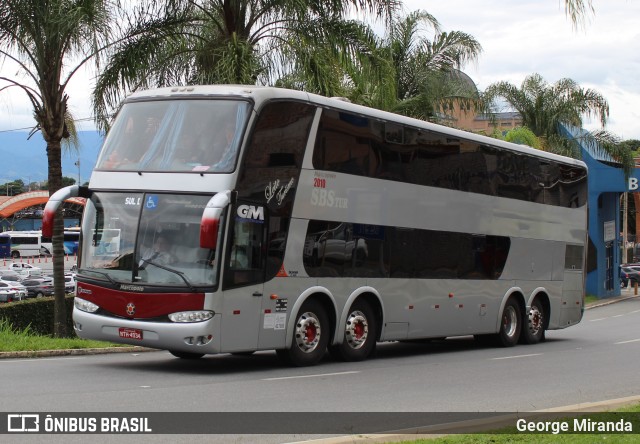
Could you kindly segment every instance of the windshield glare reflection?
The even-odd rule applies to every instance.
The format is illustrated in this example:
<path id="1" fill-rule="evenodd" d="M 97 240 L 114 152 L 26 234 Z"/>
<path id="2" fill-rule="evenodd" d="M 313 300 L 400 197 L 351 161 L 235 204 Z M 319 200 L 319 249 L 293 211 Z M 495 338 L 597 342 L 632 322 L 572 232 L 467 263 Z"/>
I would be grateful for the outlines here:
<path id="1" fill-rule="evenodd" d="M 234 170 L 239 146 L 249 110 L 249 103 L 235 100 L 177 100 L 126 103 L 119 113 L 109 133 L 96 166 L 96 169 L 128 171 L 159 171 L 228 173 Z"/>

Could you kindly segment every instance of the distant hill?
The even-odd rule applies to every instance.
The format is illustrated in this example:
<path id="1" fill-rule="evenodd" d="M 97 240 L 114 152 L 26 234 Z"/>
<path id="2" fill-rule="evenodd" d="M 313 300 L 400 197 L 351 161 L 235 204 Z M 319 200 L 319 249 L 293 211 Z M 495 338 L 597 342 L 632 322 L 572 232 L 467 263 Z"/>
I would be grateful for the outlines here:
<path id="1" fill-rule="evenodd" d="M 37 133 L 28 140 L 28 132 L 14 131 L 10 132 L 0 132 L 0 183 L 21 179 L 25 182 L 43 181 L 47 179 L 48 164 L 46 154 L 46 145 L 41 134 Z M 83 131 L 78 133 L 80 144 L 78 152 L 63 149 L 62 158 L 62 165 L 63 175 L 78 180 L 78 168 L 75 164 L 80 158 L 80 175 L 82 183 L 87 182 L 95 165 L 99 151 L 104 138 L 96 131 Z"/>

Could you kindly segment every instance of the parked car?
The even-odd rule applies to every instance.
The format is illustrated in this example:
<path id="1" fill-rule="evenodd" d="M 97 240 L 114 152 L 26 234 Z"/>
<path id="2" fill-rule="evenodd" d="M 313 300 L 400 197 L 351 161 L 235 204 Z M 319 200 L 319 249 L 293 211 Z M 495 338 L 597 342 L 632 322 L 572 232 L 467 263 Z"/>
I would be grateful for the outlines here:
<path id="1" fill-rule="evenodd" d="M 0 279 L 10 281 L 21 281 L 23 277 L 23 276 L 12 270 L 0 270 Z"/>
<path id="2" fill-rule="evenodd" d="M 10 269 L 25 277 L 38 276 L 42 275 L 42 269 L 38 267 L 34 267 L 33 265 L 26 263 L 15 263 L 15 262 L 11 264 Z"/>
<path id="3" fill-rule="evenodd" d="M 627 276 L 628 281 L 628 285 L 635 286 L 635 285 L 640 283 L 640 268 L 632 267 L 634 266 L 625 266 L 621 267 L 621 269 Z"/>
<path id="4" fill-rule="evenodd" d="M 68 293 L 73 293 L 75 294 L 76 289 L 76 285 L 75 274 L 72 274 L 68 273 L 70 274 L 65 274 L 64 279 L 65 277 L 65 292 Z"/>
<path id="5" fill-rule="evenodd" d="M 8 285 L 10 289 L 16 292 L 16 299 L 14 300 L 23 300 L 27 298 L 27 292 L 26 287 L 19 282 L 15 281 L 8 280 L 4 280 L 0 279 L 0 283 L 4 283 Z"/>
<path id="6" fill-rule="evenodd" d="M 27 297 L 32 298 L 40 298 L 46 296 L 50 296 L 54 294 L 54 290 L 53 281 L 51 278 L 31 278 L 23 280 L 22 283 L 26 288 L 28 293 Z"/>
<path id="7" fill-rule="evenodd" d="M 17 292 L 11 288 L 9 284 L 0 281 L 0 302 L 11 302 L 20 300 L 18 295 L 17 297 Z"/>
<path id="8" fill-rule="evenodd" d="M 620 282 L 621 288 L 625 288 L 627 287 L 629 282 L 629 278 L 627 274 L 622 267 L 621 269 L 620 267 Z"/>

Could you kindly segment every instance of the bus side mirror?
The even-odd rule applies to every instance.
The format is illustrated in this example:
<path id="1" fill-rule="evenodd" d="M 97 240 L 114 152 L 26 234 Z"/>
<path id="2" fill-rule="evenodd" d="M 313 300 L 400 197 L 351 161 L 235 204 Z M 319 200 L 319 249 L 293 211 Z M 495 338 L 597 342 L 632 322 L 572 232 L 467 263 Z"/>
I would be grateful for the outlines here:
<path id="1" fill-rule="evenodd" d="M 55 214 L 58 209 L 63 203 L 66 200 L 73 197 L 80 197 L 89 198 L 92 194 L 88 188 L 77 185 L 72 185 L 60 189 L 53 194 L 49 199 L 44 210 L 42 224 L 42 233 L 44 237 L 52 237 L 53 233 L 53 226 Z"/>
<path id="2" fill-rule="evenodd" d="M 216 194 L 208 202 L 203 212 L 200 229 L 200 247 L 206 249 L 215 249 L 217 246 L 217 240 L 221 216 L 224 209 L 231 201 L 231 191 L 227 190 Z"/>

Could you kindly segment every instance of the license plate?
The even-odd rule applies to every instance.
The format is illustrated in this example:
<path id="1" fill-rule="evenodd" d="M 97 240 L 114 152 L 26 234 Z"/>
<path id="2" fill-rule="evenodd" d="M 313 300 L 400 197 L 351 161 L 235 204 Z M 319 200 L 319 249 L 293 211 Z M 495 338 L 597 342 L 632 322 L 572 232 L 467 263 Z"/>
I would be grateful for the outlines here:
<path id="1" fill-rule="evenodd" d="M 142 340 L 143 338 L 143 334 L 142 330 L 129 328 L 119 328 L 119 337 L 129 339 Z"/>

